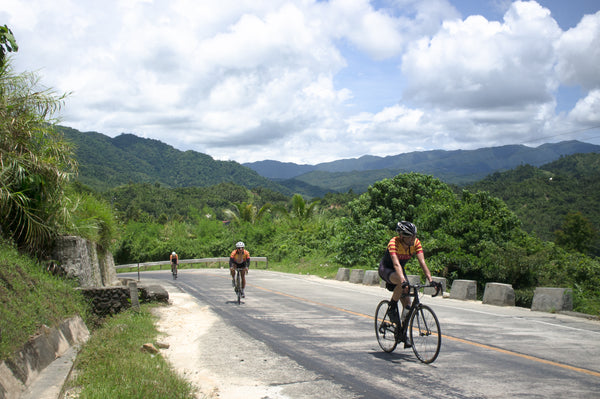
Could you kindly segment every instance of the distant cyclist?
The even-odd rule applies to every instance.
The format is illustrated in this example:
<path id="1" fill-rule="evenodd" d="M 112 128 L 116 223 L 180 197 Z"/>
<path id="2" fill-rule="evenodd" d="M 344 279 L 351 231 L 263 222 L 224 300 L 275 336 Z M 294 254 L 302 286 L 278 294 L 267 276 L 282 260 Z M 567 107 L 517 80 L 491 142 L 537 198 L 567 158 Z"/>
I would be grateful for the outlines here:
<path id="1" fill-rule="evenodd" d="M 379 269 L 379 275 L 387 283 L 386 286 L 389 291 L 393 291 L 391 303 L 394 313 L 390 315 L 390 320 L 395 323 L 399 324 L 400 320 L 397 304 L 400 299 L 405 309 L 409 308 L 411 304 L 410 296 L 402 296 L 403 293 L 408 295 L 408 287 L 403 286 L 409 282 L 404 267 L 415 254 L 428 282 L 433 282 L 431 274 L 426 264 L 421 243 L 416 236 L 417 232 L 417 228 L 413 223 L 406 221 L 397 222 L 396 230 L 398 236 L 393 237 L 388 243 L 386 252 L 380 262 Z M 404 342 L 408 345 L 411 343 Z"/>
<path id="2" fill-rule="evenodd" d="M 245 248 L 245 244 L 240 241 L 236 243 L 236 249 L 231 253 L 229 261 L 230 271 L 232 279 L 232 286 L 236 287 L 235 286 L 235 276 L 236 268 L 242 269 L 240 271 L 242 282 L 242 292 L 240 296 L 245 297 L 246 276 L 249 270 L 250 260 L 250 256 L 249 252 Z"/>
<path id="3" fill-rule="evenodd" d="M 177 269 L 179 261 L 178 256 L 175 251 L 173 251 L 170 256 L 171 268 L 174 277 L 175 276 L 177 275 Z"/>

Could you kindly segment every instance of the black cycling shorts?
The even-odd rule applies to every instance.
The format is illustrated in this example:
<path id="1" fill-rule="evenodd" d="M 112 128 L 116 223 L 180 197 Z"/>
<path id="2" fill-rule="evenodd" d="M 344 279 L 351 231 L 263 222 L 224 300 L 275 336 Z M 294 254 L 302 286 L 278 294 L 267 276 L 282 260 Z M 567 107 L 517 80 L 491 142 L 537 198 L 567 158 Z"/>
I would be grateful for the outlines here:
<path id="1" fill-rule="evenodd" d="M 395 289 L 396 285 L 391 282 L 390 278 L 391 274 L 396 272 L 394 268 L 391 268 L 385 267 L 384 262 L 382 261 L 379 266 L 378 273 L 381 278 L 386 282 L 386 287 L 389 291 L 393 291 Z M 408 278 L 404 269 L 403 267 L 402 269 L 403 273 L 406 280 L 408 281 Z"/>

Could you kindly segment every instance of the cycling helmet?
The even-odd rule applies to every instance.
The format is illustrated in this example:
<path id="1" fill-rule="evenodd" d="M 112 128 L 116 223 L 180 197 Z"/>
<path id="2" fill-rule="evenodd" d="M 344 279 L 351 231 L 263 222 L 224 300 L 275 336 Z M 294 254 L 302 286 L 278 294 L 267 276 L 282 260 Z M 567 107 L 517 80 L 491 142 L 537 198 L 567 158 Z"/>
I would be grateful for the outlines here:
<path id="1" fill-rule="evenodd" d="M 245 244 L 241 241 L 240 241 L 236 243 L 236 248 L 244 248 L 245 246 Z"/>
<path id="2" fill-rule="evenodd" d="M 172 255 L 176 255 L 176 252 L 174 251 L 173 250 Z"/>
<path id="3" fill-rule="evenodd" d="M 417 228 L 413 223 L 406 221 L 401 221 L 397 223 L 396 230 L 400 235 L 405 236 L 416 236 L 417 232 Z"/>

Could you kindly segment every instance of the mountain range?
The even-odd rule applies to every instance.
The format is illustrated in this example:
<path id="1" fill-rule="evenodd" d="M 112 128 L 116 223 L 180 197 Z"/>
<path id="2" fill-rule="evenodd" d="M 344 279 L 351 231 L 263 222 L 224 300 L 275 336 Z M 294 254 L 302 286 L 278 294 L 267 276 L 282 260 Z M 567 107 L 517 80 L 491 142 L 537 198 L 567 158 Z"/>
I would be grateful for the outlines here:
<path id="1" fill-rule="evenodd" d="M 369 155 L 353 159 L 346 159 L 312 165 L 300 165 L 269 160 L 243 164 L 261 175 L 272 179 L 294 191 L 296 187 L 310 187 L 323 190 L 345 192 L 351 189 L 356 192 L 364 192 L 373 182 L 394 176 L 400 173 L 415 172 L 432 175 L 449 184 L 464 185 L 480 180 L 492 173 L 509 170 L 521 165 L 539 166 L 556 160 L 563 156 L 579 153 L 600 153 L 600 146 L 577 141 L 565 141 L 560 143 L 546 144 L 535 147 L 520 145 L 510 145 L 472 150 L 456 150 L 452 151 L 438 150 L 413 152 L 391 156 L 381 157 Z"/>
<path id="2" fill-rule="evenodd" d="M 141 138 L 131 134 L 122 134 L 114 138 L 95 132 L 83 132 L 67 127 L 59 126 L 65 138 L 73 144 L 76 157 L 79 163 L 79 181 L 99 191 L 130 183 L 159 183 L 168 187 L 205 187 L 225 182 L 232 182 L 248 188 L 262 187 L 288 195 L 299 193 L 307 197 L 318 197 L 330 192 L 363 192 L 376 181 L 407 172 L 416 172 L 432 175 L 447 183 L 461 185 L 475 182 L 495 172 L 508 170 L 524 164 L 539 166 L 556 160 L 563 156 L 579 153 L 600 153 L 600 146 L 577 141 L 567 141 L 539 146 L 534 148 L 521 145 L 511 145 L 470 150 L 447 151 L 443 150 L 422 151 L 383 157 L 368 155 L 353 159 L 345 159 L 313 165 L 302 165 L 269 160 L 242 164 L 232 161 L 217 161 L 208 155 L 193 151 L 181 151 L 158 140 Z"/>

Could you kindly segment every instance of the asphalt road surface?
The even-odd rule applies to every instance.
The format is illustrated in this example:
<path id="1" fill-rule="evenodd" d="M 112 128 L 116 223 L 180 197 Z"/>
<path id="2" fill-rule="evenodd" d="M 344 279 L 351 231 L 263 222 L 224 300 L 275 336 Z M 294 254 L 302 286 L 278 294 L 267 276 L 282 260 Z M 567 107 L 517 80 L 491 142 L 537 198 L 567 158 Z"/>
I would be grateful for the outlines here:
<path id="1" fill-rule="evenodd" d="M 319 398 L 600 398 L 600 321 L 579 317 L 531 311 L 527 309 L 484 305 L 479 302 L 422 296 L 422 301 L 432 307 L 439 319 L 443 336 L 440 355 L 433 364 L 427 365 L 418 361 L 411 349 L 403 349 L 401 343 L 393 353 L 385 353 L 380 348 L 375 337 L 373 317 L 377 303 L 391 296 L 385 289 L 306 276 L 250 269 L 245 299 L 238 306 L 227 269 L 182 269 L 176 282 L 167 271 L 142 273 L 142 278 L 161 280 L 191 295 L 218 315 L 221 322 L 212 334 L 204 338 L 205 361 L 213 361 L 219 373 L 254 375 L 271 385 L 276 393 L 263 397 Z"/>

